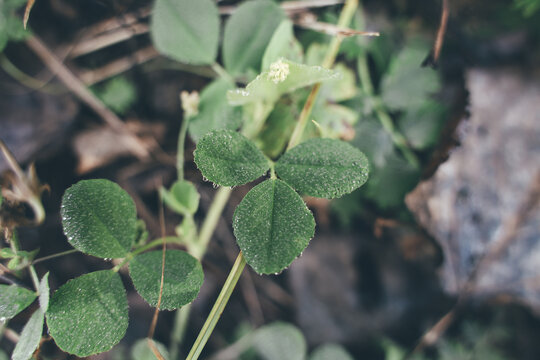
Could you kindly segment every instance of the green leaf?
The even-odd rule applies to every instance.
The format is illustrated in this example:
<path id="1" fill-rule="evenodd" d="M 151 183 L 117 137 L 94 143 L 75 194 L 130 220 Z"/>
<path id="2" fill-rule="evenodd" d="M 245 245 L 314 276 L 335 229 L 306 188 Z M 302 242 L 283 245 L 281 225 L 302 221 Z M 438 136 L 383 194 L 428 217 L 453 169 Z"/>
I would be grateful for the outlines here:
<path id="1" fill-rule="evenodd" d="M 190 119 L 189 128 L 189 132 L 192 139 L 196 142 L 203 136 L 213 130 L 223 130 L 221 129 L 236 130 L 242 123 L 241 108 L 230 106 L 227 100 L 227 91 L 235 88 L 233 82 L 223 79 L 217 79 L 205 87 L 201 94 L 198 114 Z"/>
<path id="2" fill-rule="evenodd" d="M 302 62 L 302 48 L 294 36 L 293 29 L 293 22 L 287 18 L 282 21 L 275 31 L 263 55 L 261 70 L 269 70 L 270 65 L 282 57 L 293 60 L 296 62 Z"/>
<path id="3" fill-rule="evenodd" d="M 194 153 L 194 161 L 204 177 L 218 185 L 227 186 L 234 186 L 241 185 L 254 180 L 262 176 L 269 169 L 269 163 L 260 150 L 256 147 L 254 143 L 242 135 L 236 132 L 227 130 L 214 131 L 206 135 L 198 142 L 197 147 Z"/>
<path id="4" fill-rule="evenodd" d="M 340 140 L 324 139 L 319 138 L 306 141 L 286 152 L 277 162 L 275 168 L 278 176 L 300 192 L 312 196 L 330 198 L 335 198 L 351 192 L 365 183 L 368 177 L 368 161 L 363 153 L 349 144 Z"/>
<path id="5" fill-rule="evenodd" d="M 39 285 L 39 301 L 40 307 L 44 313 L 47 311 L 49 303 L 50 296 L 49 292 L 50 292 L 48 280 L 49 275 L 49 271 L 43 277 L 40 282 Z"/>
<path id="6" fill-rule="evenodd" d="M 148 343 L 148 339 L 141 339 L 136 342 L 132 348 L 131 352 L 131 356 L 133 360 L 156 360 L 156 357 L 153 352 Z M 156 347 L 165 360 L 168 360 L 170 357 L 169 353 L 166 347 L 161 343 L 154 340 L 153 341 Z"/>
<path id="7" fill-rule="evenodd" d="M 320 96 L 328 101 L 335 102 L 340 102 L 354 98 L 358 92 L 358 88 L 356 86 L 356 74 L 343 63 L 337 63 L 332 69 L 340 74 L 338 78 L 325 82 L 321 88 L 319 96 Z"/>
<path id="8" fill-rule="evenodd" d="M 9 360 L 9 359 L 7 355 L 4 351 L 0 349 L 0 360 Z"/>
<path id="9" fill-rule="evenodd" d="M 284 59 L 280 59 L 269 66 L 270 70 L 263 72 L 252 81 L 243 89 L 239 89 L 228 91 L 227 96 L 230 104 L 235 105 L 243 105 L 255 102 L 263 102 L 272 103 L 278 100 L 281 95 L 306 86 L 312 85 L 316 83 L 339 78 L 340 74 L 332 70 L 323 68 L 319 66 L 311 66 L 300 64 Z"/>
<path id="10" fill-rule="evenodd" d="M 11 319 L 31 304 L 37 296 L 34 292 L 18 286 L 14 285 L 0 285 L 0 319 Z"/>
<path id="11" fill-rule="evenodd" d="M 133 104 L 137 98 L 137 94 L 134 85 L 123 76 L 119 76 L 108 81 L 103 85 L 92 87 L 97 97 L 101 99 L 106 106 L 119 114 L 124 114 Z"/>
<path id="12" fill-rule="evenodd" d="M 17 343 L 12 355 L 12 360 L 29 360 L 39 344 L 42 335 L 44 322 L 44 312 L 38 307 L 24 327 L 18 342 Z"/>
<path id="13" fill-rule="evenodd" d="M 305 360 L 307 349 L 307 345 L 303 335 L 298 328 L 290 324 L 281 322 L 276 322 L 272 324 L 264 326 L 256 330 L 253 340 L 254 347 L 263 360 Z"/>
<path id="14" fill-rule="evenodd" d="M 241 4 L 235 11 L 229 19 L 225 26 L 223 41 L 223 59 L 225 67 L 231 75 L 235 76 L 246 73 L 250 69 L 255 70 L 257 73 L 260 70 L 262 58 L 267 45 L 271 39 L 276 29 L 285 17 L 285 15 L 281 8 L 275 3 L 267 0 L 261 0 L 259 1 L 248 1 Z"/>
<path id="15" fill-rule="evenodd" d="M 294 259 L 300 255 L 307 246 L 314 234 L 315 224 L 313 216 L 299 195 L 286 183 L 277 179 L 269 179 L 251 189 L 235 210 L 233 221 L 234 234 L 247 262 L 257 273 L 264 274 L 279 273 L 291 264 Z"/>
<path id="16" fill-rule="evenodd" d="M 193 301 L 196 297 L 204 280 L 204 276 L 201 265 L 194 257 L 183 251 L 177 250 L 166 250 L 165 263 L 164 282 L 162 298 L 160 309 L 172 310 L 176 309 Z M 130 263 L 129 268 L 131 277 L 138 293 L 152 306 L 157 306 L 160 288 L 162 265 L 162 250 L 156 250 L 136 256 Z"/>
<path id="17" fill-rule="evenodd" d="M 443 116 L 445 112 L 444 106 L 435 101 L 427 100 L 421 107 L 411 109 L 398 119 L 398 127 L 412 147 L 416 149 L 423 150 L 435 145 L 438 139 L 443 126 Z"/>
<path id="18" fill-rule="evenodd" d="M 429 51 L 429 47 L 415 44 L 410 44 L 403 49 L 390 65 L 390 69 L 387 75 L 383 79 L 381 89 L 382 97 L 384 102 L 390 109 L 394 110 L 415 108 L 421 106 L 430 95 L 432 95 L 440 89 L 440 80 L 437 72 L 430 68 L 422 67 L 420 65 Z"/>
<path id="19" fill-rule="evenodd" d="M 213 0 L 156 0 L 152 13 L 150 30 L 154 45 L 159 52 L 180 62 L 204 65 L 213 63 L 216 59 L 219 34 L 219 18 L 218 9 Z"/>
<path id="20" fill-rule="evenodd" d="M 119 274 L 107 269 L 83 275 L 69 281 L 58 289 L 51 298 L 46 316 L 50 334 L 54 339 L 56 343 L 63 351 L 83 357 L 110 350 L 115 345 L 121 340 L 125 333 L 128 325 L 128 307 L 126 293 Z"/>
<path id="21" fill-rule="evenodd" d="M 137 222 L 135 205 L 130 196 L 116 184 L 103 178 L 96 180 L 83 180 L 74 185 L 66 191 L 62 199 L 61 215 L 63 228 L 69 243 L 79 251 L 102 258 L 117 258 L 124 257 L 132 247 L 137 235 Z"/>
<path id="22" fill-rule="evenodd" d="M 160 188 L 160 195 L 165 204 L 171 209 L 182 215 L 192 215 L 197 211 L 199 203 L 200 196 L 193 183 L 185 180 L 179 180 L 172 185 L 170 191 L 168 191 L 164 188 Z"/>
<path id="23" fill-rule="evenodd" d="M 310 360 L 355 360 L 341 345 L 333 344 L 326 344 L 318 347 L 314 350 L 309 359 Z"/>
<path id="24" fill-rule="evenodd" d="M 330 102 L 325 102 L 317 106 L 313 109 L 312 116 L 319 126 L 316 129 L 315 134 L 322 134 L 316 137 L 321 137 L 335 139 L 348 139 L 354 136 L 353 126 L 357 123 L 359 116 L 357 112 L 348 107 Z M 316 126 L 308 123 L 308 127 L 305 131 L 305 135 L 309 135 L 309 127 L 315 127 Z"/>

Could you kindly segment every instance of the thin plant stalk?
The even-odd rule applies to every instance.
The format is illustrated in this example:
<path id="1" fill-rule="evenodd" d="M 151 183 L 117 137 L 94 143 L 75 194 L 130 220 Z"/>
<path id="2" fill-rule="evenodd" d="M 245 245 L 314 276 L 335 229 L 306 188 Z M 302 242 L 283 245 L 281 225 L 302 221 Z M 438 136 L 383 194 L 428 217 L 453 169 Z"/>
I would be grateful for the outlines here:
<path id="1" fill-rule="evenodd" d="M 300 141 L 303 133 L 307 124 L 320 89 L 321 83 L 318 83 L 313 86 L 301 112 L 295 128 L 288 143 L 287 150 L 297 145 Z M 338 35 L 333 38 L 328 48 L 321 67 L 327 68 L 331 68 L 335 61 L 340 46 L 343 39 L 343 35 Z M 347 27 L 353 18 L 358 6 L 358 0 L 347 0 L 341 12 L 337 26 L 340 27 Z"/>
<path id="2" fill-rule="evenodd" d="M 400 150 L 404 157 L 410 164 L 416 168 L 419 168 L 420 162 L 412 150 L 408 146 L 406 138 L 396 129 L 390 116 L 387 112 L 380 98 L 375 96 L 371 77 L 369 71 L 367 55 L 365 51 L 359 56 L 358 63 L 358 68 L 359 76 L 363 91 L 368 96 L 374 99 L 374 109 L 376 115 L 384 129 L 389 133 L 394 144 Z"/>
<path id="3" fill-rule="evenodd" d="M 245 258 L 243 256 L 242 252 L 240 252 L 235 261 L 227 279 L 207 319 L 186 359 L 187 360 L 197 360 L 201 353 L 216 325 L 241 275 L 246 264 Z"/>
<path id="4" fill-rule="evenodd" d="M 178 359 L 180 353 L 179 349 L 185 334 L 187 327 L 191 309 L 191 304 L 187 304 L 176 311 L 172 332 L 171 337 L 171 343 L 169 347 L 170 351 L 170 359 Z"/>

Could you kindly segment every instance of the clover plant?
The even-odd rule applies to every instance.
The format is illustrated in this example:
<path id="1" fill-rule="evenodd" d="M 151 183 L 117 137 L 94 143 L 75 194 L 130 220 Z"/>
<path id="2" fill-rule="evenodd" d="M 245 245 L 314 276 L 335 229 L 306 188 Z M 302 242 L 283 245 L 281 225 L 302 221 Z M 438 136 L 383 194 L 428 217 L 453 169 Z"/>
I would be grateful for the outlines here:
<path id="1" fill-rule="evenodd" d="M 49 298 L 48 274 L 39 279 L 34 267 L 35 254 L 21 251 L 13 228 L 9 249 L 2 249 L 1 256 L 10 260 L 8 266 L 12 271 L 29 270 L 35 287 L 34 291 L 15 285 L 0 285 L 0 318 L 7 322 L 39 298 L 39 306 L 26 324 L 13 354 L 13 359 L 27 360 L 38 347 L 45 321 L 50 335 L 63 351 L 81 357 L 108 351 L 122 339 L 128 326 L 128 304 L 125 287 L 118 270 L 127 265 L 132 283 L 141 297 L 152 306 L 168 310 L 178 310 L 168 356 L 160 343 L 156 345 L 157 352 L 172 359 L 179 358 L 177 346 L 182 340 L 182 327 L 189 313 L 189 305 L 197 296 L 204 279 L 201 261 L 233 187 L 251 183 L 251 187 L 234 212 L 232 226 L 239 250 L 239 255 L 223 288 L 187 359 L 198 359 L 246 264 L 259 274 L 279 274 L 303 253 L 315 233 L 315 218 L 304 201 L 305 196 L 333 199 L 350 193 L 366 183 L 373 158 L 368 159 L 360 149 L 342 140 L 351 138 L 349 131 L 360 118 L 354 107 L 345 105 L 360 95 L 354 72 L 341 62 L 334 65 L 343 35 L 304 44 L 295 37 L 292 22 L 277 2 L 266 0 L 242 2 L 225 22 L 223 36 L 219 32 L 222 22 L 216 2 L 211 0 L 155 0 L 151 19 L 151 37 L 157 51 L 175 61 L 213 68 L 217 76 L 198 94 L 183 92 L 181 96 L 184 115 L 178 141 L 178 178 L 170 187 L 159 189 L 162 202 L 183 218 L 174 235 L 148 241 L 144 225 L 137 217 L 135 205 L 130 196 L 115 183 L 102 179 L 80 181 L 65 191 L 61 207 L 62 226 L 68 242 L 77 251 L 109 261 L 114 259 L 118 265 L 74 278 L 55 290 Z M 185 138 L 188 134 L 195 143 L 194 161 L 204 179 L 219 187 L 204 220 L 199 225 L 195 219 L 200 197 L 195 184 L 183 177 Z M 411 99 L 402 96 L 397 85 L 403 80 L 397 62 L 382 83 L 382 102 L 375 102 L 375 112 L 383 111 L 383 101 L 391 110 L 410 106 Z M 405 160 L 417 166 L 417 159 L 403 135 L 383 118 L 382 123 L 390 142 L 400 149 Z M 337 27 L 349 27 L 357 9 L 357 1 L 347 0 L 337 21 Z M 255 335 L 256 346 L 264 351 L 265 341 L 275 329 L 269 328 Z M 179 243 L 186 250 L 153 250 L 164 243 Z M 412 129 L 406 136 L 419 147 L 430 141 L 417 137 Z M 143 358 L 148 348 L 138 343 L 133 352 L 135 358 Z M 311 357 L 317 359 L 342 350 L 326 348 Z M 364 48 L 361 42 L 350 45 L 344 49 L 353 53 Z M 376 99 L 372 90 L 364 83 L 364 95 Z M 418 90 L 429 93 L 437 88 L 418 85 Z M 417 54 L 404 53 L 403 62 Z M 399 122 L 406 124 L 413 120 L 406 117 Z M 416 107 L 419 113 L 423 102 Z M 353 26 L 360 26 L 357 18 Z"/>

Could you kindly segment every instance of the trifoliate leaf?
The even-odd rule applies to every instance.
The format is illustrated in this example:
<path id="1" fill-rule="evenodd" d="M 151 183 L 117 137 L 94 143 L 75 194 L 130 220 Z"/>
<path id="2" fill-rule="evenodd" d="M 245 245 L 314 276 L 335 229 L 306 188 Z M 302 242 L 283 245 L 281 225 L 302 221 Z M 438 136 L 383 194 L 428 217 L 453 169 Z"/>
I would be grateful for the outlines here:
<path id="1" fill-rule="evenodd" d="M 24 288 L 14 285 L 0 285 L 0 319 L 4 320 L 13 318 L 15 316 L 30 305 L 34 300 L 36 298 L 36 294 L 33 292 Z"/>
<path id="2" fill-rule="evenodd" d="M 50 296 L 49 292 L 50 292 L 48 280 L 49 275 L 49 271 L 43 277 L 40 282 L 39 285 L 39 301 L 40 307 L 44 313 L 47 311 L 49 303 Z"/>
<path id="3" fill-rule="evenodd" d="M 252 81 L 243 89 L 230 90 L 227 95 L 230 104 L 235 105 L 242 105 L 260 101 L 270 103 L 277 101 L 281 95 L 306 86 L 332 79 L 337 79 L 341 76 L 338 72 L 318 66 L 311 66 L 300 64 L 284 59 L 280 59 L 271 64 L 269 70 L 263 72 Z"/>
<path id="4" fill-rule="evenodd" d="M 24 327 L 12 355 L 12 360 L 29 360 L 39 344 L 42 335 L 44 322 L 44 313 L 41 308 L 38 308 L 30 318 Z"/>
<path id="5" fill-rule="evenodd" d="M 128 325 L 128 307 L 126 293 L 119 274 L 108 270 L 104 270 L 87 274 L 69 281 L 58 289 L 51 298 L 46 316 L 50 334 L 54 339 L 56 343 L 63 351 L 83 357 L 109 350 L 123 338 Z"/>
<path id="6" fill-rule="evenodd" d="M 354 360 L 352 356 L 340 345 L 334 344 L 327 344 L 319 346 L 315 349 L 309 358 L 309 360 Z"/>
<path id="7" fill-rule="evenodd" d="M 117 258 L 124 257 L 131 248 L 137 236 L 137 222 L 135 205 L 130 196 L 116 184 L 103 178 L 96 180 L 83 180 L 74 185 L 66 191 L 62 199 L 61 215 L 63 228 L 69 243 L 79 251 L 95 256 L 105 258 Z"/>
<path id="8" fill-rule="evenodd" d="M 262 176 L 269 169 L 269 163 L 262 153 L 253 142 L 237 132 L 226 130 L 214 131 L 206 135 L 198 142 L 197 147 L 194 153 L 194 160 L 202 174 L 205 178 L 219 185 L 226 186 L 238 186 L 254 180 Z"/>
<path id="9" fill-rule="evenodd" d="M 165 204 L 171 209 L 182 215 L 192 215 L 197 211 L 200 197 L 193 183 L 185 180 L 179 180 L 174 183 L 169 191 L 164 188 L 160 188 L 160 195 Z"/>
<path id="10" fill-rule="evenodd" d="M 299 195 L 286 183 L 277 179 L 269 179 L 251 189 L 235 210 L 233 221 L 234 234 L 247 262 L 257 273 L 266 274 L 278 273 L 290 265 L 293 260 L 300 255 L 307 246 L 314 234 L 315 224 L 313 216 Z"/>
<path id="11" fill-rule="evenodd" d="M 204 280 L 204 276 L 201 265 L 198 260 L 184 251 L 176 250 L 167 250 L 165 256 L 165 266 L 163 291 L 160 309 L 173 310 L 192 302 L 196 297 Z M 130 274 L 137 292 L 152 306 L 157 306 L 160 288 L 162 267 L 162 250 L 157 250 L 138 255 L 131 261 L 129 266 Z"/>
<path id="12" fill-rule="evenodd" d="M 235 76 L 246 73 L 250 69 L 255 70 L 257 73 L 260 69 L 262 60 L 266 47 L 285 15 L 281 8 L 275 2 L 264 0 L 259 1 L 250 1 L 242 3 L 231 16 L 225 25 L 223 41 L 223 59 L 225 67 L 231 75 Z"/>
<path id="13" fill-rule="evenodd" d="M 340 140 L 324 139 L 311 139 L 289 150 L 276 163 L 275 170 L 279 177 L 301 193 L 316 197 L 335 198 L 351 192 L 365 183 L 368 177 L 368 161 L 363 153 L 349 144 Z"/>
<path id="14" fill-rule="evenodd" d="M 255 349 L 262 359 L 267 360 L 305 360 L 307 349 L 307 345 L 303 335 L 300 330 L 291 324 L 281 322 L 277 322 L 272 324 L 264 326 L 256 330 L 254 334 L 253 343 Z"/>
<path id="15" fill-rule="evenodd" d="M 217 54 L 219 29 L 219 20 L 218 8 L 213 0 L 157 0 L 153 8 L 151 22 L 151 34 L 154 45 L 159 52 L 176 60 L 182 62 L 196 64 L 210 64 L 214 62 Z"/>
<path id="16" fill-rule="evenodd" d="M 131 351 L 131 355 L 133 360 L 156 360 L 156 357 L 148 343 L 148 339 L 139 339 L 133 346 Z M 162 357 L 166 360 L 170 359 L 169 353 L 166 347 L 162 343 L 152 340 L 155 346 L 159 352 Z"/>
<path id="17" fill-rule="evenodd" d="M 242 113 L 241 108 L 230 106 L 227 99 L 227 91 L 235 88 L 234 83 L 225 79 L 217 79 L 205 87 L 201 93 L 198 109 L 198 114 L 190 119 L 189 128 L 189 132 L 192 139 L 196 142 L 204 135 L 213 130 L 223 130 L 221 129 L 235 130 L 242 124 Z"/>

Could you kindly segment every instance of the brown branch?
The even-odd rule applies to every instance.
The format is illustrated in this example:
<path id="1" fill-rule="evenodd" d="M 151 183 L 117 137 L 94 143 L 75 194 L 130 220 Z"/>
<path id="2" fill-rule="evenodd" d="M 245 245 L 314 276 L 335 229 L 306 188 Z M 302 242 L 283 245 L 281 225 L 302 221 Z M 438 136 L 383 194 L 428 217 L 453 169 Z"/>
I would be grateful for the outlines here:
<path id="1" fill-rule="evenodd" d="M 448 0 L 443 0 L 441 14 L 441 18 L 439 27 L 437 33 L 436 39 L 432 49 L 430 53 L 424 61 L 423 60 L 422 66 L 427 66 L 436 67 L 438 62 L 443 45 L 446 32 L 449 14 L 449 9 Z"/>
<path id="2" fill-rule="evenodd" d="M 42 42 L 35 36 L 27 38 L 26 43 L 28 46 L 59 79 L 62 83 L 106 122 L 112 128 L 117 131 L 125 145 L 134 155 L 140 159 L 147 159 L 150 153 L 148 147 L 130 131 L 126 128 L 125 124 L 92 93 L 86 88 L 85 84 L 70 71 Z"/>
<path id="3" fill-rule="evenodd" d="M 69 55 L 70 58 L 74 58 L 88 54 L 104 48 L 127 40 L 135 36 L 149 32 L 149 26 L 145 24 L 136 23 L 134 24 L 120 28 L 117 31 L 105 33 L 101 35 L 91 38 L 85 41 L 80 42 L 74 46 Z"/>
<path id="4" fill-rule="evenodd" d="M 159 56 L 159 54 L 152 45 L 139 50 L 134 53 L 127 56 L 111 62 L 99 68 L 95 69 L 82 71 L 78 73 L 79 78 L 87 85 L 92 85 L 113 77 L 130 69 L 134 66 L 144 63 Z"/>

